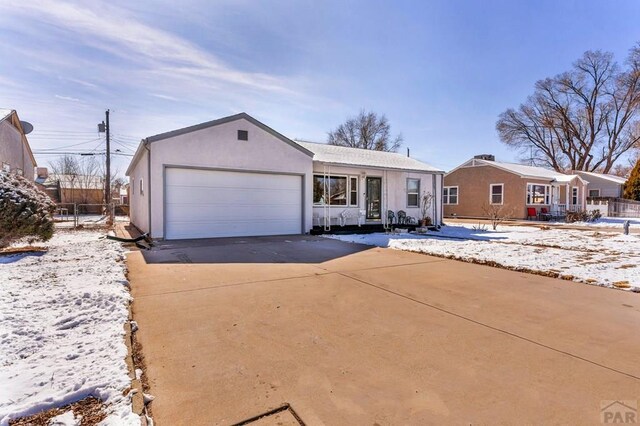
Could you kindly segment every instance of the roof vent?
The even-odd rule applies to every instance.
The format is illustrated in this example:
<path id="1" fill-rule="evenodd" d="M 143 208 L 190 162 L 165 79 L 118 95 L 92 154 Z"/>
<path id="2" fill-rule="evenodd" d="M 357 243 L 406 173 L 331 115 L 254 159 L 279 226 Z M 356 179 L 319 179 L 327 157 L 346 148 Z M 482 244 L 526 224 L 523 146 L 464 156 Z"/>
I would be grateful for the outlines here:
<path id="1" fill-rule="evenodd" d="M 248 131 L 246 130 L 238 130 L 237 135 L 238 140 L 244 141 L 248 141 Z"/>
<path id="2" fill-rule="evenodd" d="M 479 154 L 481 155 L 476 155 L 475 154 L 474 159 L 478 159 L 490 161 L 495 161 L 495 156 L 490 154 Z"/>

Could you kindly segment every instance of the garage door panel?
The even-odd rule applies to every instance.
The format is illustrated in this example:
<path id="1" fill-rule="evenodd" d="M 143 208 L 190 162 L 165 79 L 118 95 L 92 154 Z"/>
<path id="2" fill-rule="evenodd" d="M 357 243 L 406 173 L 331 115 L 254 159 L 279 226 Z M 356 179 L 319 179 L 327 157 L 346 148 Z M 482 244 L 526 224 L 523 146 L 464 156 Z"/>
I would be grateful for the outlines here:
<path id="1" fill-rule="evenodd" d="M 213 205 L 218 204 L 231 205 L 244 204 L 248 202 L 254 205 L 257 203 L 273 203 L 276 199 L 278 204 L 300 204 L 300 200 L 299 185 L 297 189 L 268 189 L 246 188 L 232 188 L 198 187 L 195 188 L 186 186 L 176 186 L 172 185 L 167 188 L 172 192 L 171 201 L 167 204 L 209 204 Z"/>
<path id="2" fill-rule="evenodd" d="M 251 173 L 193 169 L 167 168 L 165 178 L 165 222 L 167 239 L 265 235 L 300 234 L 302 227 L 302 180 L 300 176 L 265 173 Z"/>
<path id="3" fill-rule="evenodd" d="M 245 206 L 235 206 L 231 207 L 219 205 L 214 208 L 209 205 L 178 205 L 167 206 L 167 221 L 172 222 L 207 221 L 236 220 L 250 221 L 267 219 L 288 220 L 300 220 L 300 216 L 299 212 L 295 210 L 299 205 L 291 205 L 289 210 L 282 208 L 282 205 L 272 206 L 264 206 L 256 207 L 255 205 Z"/>

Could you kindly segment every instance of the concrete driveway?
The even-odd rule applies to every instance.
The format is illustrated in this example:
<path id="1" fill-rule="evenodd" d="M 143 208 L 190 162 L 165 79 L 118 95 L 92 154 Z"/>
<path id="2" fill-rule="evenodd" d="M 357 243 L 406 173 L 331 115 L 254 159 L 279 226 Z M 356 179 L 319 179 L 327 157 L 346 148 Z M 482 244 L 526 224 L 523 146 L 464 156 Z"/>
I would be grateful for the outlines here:
<path id="1" fill-rule="evenodd" d="M 369 424 L 456 424 L 541 423 L 601 424 L 601 405 L 616 399 L 634 405 L 640 396 L 640 295 L 400 251 L 368 247 L 310 237 L 172 243 L 175 248 L 159 247 L 165 254 L 135 252 L 128 254 L 129 277 L 132 284 L 134 317 L 139 323 L 138 339 L 142 344 L 154 401 L 151 405 L 157 425 L 233 424 L 254 418 L 249 424 Z M 185 253 L 184 262 L 170 256 L 170 250 Z M 247 257 L 247 251 L 254 251 L 252 263 L 237 262 Z M 210 255 L 223 252 L 223 264 Z M 270 410 L 278 411 L 255 421 Z M 272 255 L 257 256 L 261 250 Z"/>

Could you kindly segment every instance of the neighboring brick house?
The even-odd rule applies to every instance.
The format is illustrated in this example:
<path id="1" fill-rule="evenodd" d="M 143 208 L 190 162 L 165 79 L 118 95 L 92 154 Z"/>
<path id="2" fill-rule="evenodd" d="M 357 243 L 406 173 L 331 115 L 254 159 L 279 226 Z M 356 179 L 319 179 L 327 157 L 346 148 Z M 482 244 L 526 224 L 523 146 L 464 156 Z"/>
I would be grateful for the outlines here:
<path id="1" fill-rule="evenodd" d="M 17 174 L 25 177 L 30 180 L 34 180 L 34 169 L 37 165 L 34 157 L 29 145 L 23 124 L 19 119 L 16 111 L 11 109 L 0 109 L 0 166 L 3 171 Z"/>
<path id="2" fill-rule="evenodd" d="M 533 208 L 539 214 L 543 209 L 556 216 L 564 215 L 568 211 L 580 211 L 585 210 L 587 181 L 576 175 L 569 175 L 543 168 L 511 163 L 496 162 L 492 155 L 481 155 L 469 160 L 446 174 L 444 178 L 443 203 L 445 217 L 457 217 L 480 218 L 488 216 L 487 210 L 498 206 L 511 218 L 528 219 L 528 209 Z"/>

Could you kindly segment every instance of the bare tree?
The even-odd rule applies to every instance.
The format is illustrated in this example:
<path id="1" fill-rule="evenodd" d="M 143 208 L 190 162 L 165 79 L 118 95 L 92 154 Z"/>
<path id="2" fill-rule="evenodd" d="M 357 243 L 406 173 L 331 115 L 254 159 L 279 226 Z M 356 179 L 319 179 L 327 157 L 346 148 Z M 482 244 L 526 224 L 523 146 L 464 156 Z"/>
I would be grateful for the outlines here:
<path id="1" fill-rule="evenodd" d="M 491 222 L 493 231 L 495 231 L 498 225 L 505 221 L 509 219 L 513 216 L 513 208 L 509 208 L 504 205 L 490 204 L 485 203 L 482 208 L 484 215 L 488 217 Z"/>
<path id="2" fill-rule="evenodd" d="M 621 156 L 640 144 L 640 127 L 638 117 L 640 113 L 640 43 L 630 51 L 624 70 L 615 62 L 612 53 L 597 51 L 587 51 L 573 66 L 571 71 L 536 82 L 534 94 L 516 109 L 511 108 L 500 114 L 496 127 L 502 142 L 521 151 L 534 164 L 550 167 L 558 171 L 579 170 L 609 173 Z"/>
<path id="3" fill-rule="evenodd" d="M 421 216 L 421 220 L 427 225 L 431 225 L 432 218 L 429 216 L 430 210 L 434 197 L 432 193 L 426 191 L 422 194 L 420 202 Z"/>
<path id="4" fill-rule="evenodd" d="M 105 174 L 101 163 L 93 156 L 80 157 L 67 155 L 55 159 L 49 163 L 52 175 L 59 181 L 64 181 L 68 191 L 67 195 L 72 202 L 82 204 L 89 204 L 100 203 L 103 201 L 96 197 L 96 193 L 104 189 L 104 182 Z"/>
<path id="5" fill-rule="evenodd" d="M 328 133 L 328 143 L 334 145 L 382 151 L 394 152 L 399 148 L 403 140 L 401 133 L 393 138 L 390 131 L 390 125 L 385 115 L 378 116 L 375 112 L 367 112 L 362 109 L 357 116 L 349 118 L 334 130 Z"/>

